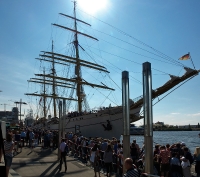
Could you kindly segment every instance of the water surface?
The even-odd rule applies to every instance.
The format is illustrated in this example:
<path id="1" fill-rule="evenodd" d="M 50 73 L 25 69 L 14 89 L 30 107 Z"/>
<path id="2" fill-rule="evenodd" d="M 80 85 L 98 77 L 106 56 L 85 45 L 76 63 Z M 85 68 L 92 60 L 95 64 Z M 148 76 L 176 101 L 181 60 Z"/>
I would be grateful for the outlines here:
<path id="1" fill-rule="evenodd" d="M 199 146 L 200 148 L 200 139 L 198 134 L 200 133 L 199 131 L 155 131 L 153 132 L 153 136 L 154 146 L 156 143 L 162 145 L 166 145 L 168 142 L 170 145 L 178 142 L 184 142 L 186 145 L 191 151 L 193 153 L 195 149 L 195 147 Z M 144 140 L 144 136 L 133 135 L 130 139 L 131 143 L 133 140 L 133 139 L 137 139 L 136 140 L 140 147 L 142 147 Z M 121 138 L 122 139 L 123 139 L 122 135 Z"/>

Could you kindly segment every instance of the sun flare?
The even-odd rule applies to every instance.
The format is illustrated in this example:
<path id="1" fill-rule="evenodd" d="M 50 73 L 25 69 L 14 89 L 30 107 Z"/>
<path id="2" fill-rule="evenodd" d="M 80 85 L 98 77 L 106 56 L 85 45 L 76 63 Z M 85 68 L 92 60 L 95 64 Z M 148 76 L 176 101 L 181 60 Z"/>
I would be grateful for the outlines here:
<path id="1" fill-rule="evenodd" d="M 77 3 L 77 4 L 80 8 L 82 10 L 89 14 L 93 15 L 94 14 L 105 9 L 106 8 L 108 4 L 108 0 L 78 0 Z"/>

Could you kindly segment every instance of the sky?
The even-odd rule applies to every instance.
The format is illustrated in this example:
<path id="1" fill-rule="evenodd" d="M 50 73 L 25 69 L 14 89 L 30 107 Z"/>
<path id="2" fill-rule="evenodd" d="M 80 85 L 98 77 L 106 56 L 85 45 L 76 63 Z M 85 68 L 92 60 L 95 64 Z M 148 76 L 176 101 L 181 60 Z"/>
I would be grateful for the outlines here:
<path id="1" fill-rule="evenodd" d="M 102 106 L 114 105 L 121 105 L 121 72 L 125 70 L 129 71 L 130 79 L 130 98 L 133 99 L 142 95 L 142 63 L 147 61 L 151 63 L 152 69 L 152 87 L 154 89 L 162 85 L 170 79 L 169 74 L 179 76 L 185 74 L 182 65 L 193 68 L 191 60 L 183 61 L 177 60 L 183 55 L 190 52 L 193 61 L 196 69 L 200 69 L 200 17 L 200 1 L 174 0 L 163 1 L 153 0 L 149 1 L 129 0 L 77 0 L 77 18 L 90 23 L 91 27 L 78 22 L 78 30 L 99 39 L 99 41 L 92 40 L 79 35 L 79 43 L 83 49 L 80 48 L 80 58 L 91 62 L 95 62 L 106 67 L 110 73 L 109 74 L 101 73 L 92 69 L 82 68 L 82 75 L 86 81 L 98 84 L 102 82 L 106 85 L 115 89 L 114 93 L 100 89 L 97 90 L 90 87 L 84 87 L 87 98 L 91 108 Z M 70 19 L 60 16 L 59 13 L 73 15 L 73 4 L 71 0 L 43 0 L 37 1 L 17 0 L 0 0 L 0 7 L 0 84 L 0 110 L 4 110 L 5 104 L 7 112 L 12 109 L 15 101 L 20 101 L 20 99 L 28 104 L 22 106 L 22 111 L 27 113 L 28 109 L 33 109 L 35 115 L 37 115 L 39 109 L 38 102 L 40 98 L 36 98 L 24 95 L 26 93 L 41 92 L 41 87 L 27 81 L 37 73 L 42 73 L 44 66 L 46 74 L 50 72 L 50 64 L 36 60 L 34 59 L 39 57 L 40 51 L 51 51 L 51 41 L 54 40 L 54 51 L 59 53 L 71 55 L 72 51 L 73 33 L 50 25 L 55 23 L 73 28 L 73 23 Z M 200 77 L 197 76 L 173 92 L 153 107 L 153 122 L 161 121 L 166 124 L 175 125 L 194 125 L 200 123 Z M 56 71 L 58 76 L 73 77 L 74 66 L 67 67 L 57 66 Z M 62 95 L 64 94 L 69 95 L 70 90 L 63 90 L 58 88 L 57 92 Z M 141 119 L 137 124 L 144 124 Z M 70 106 L 71 110 L 75 109 L 75 106 Z"/>

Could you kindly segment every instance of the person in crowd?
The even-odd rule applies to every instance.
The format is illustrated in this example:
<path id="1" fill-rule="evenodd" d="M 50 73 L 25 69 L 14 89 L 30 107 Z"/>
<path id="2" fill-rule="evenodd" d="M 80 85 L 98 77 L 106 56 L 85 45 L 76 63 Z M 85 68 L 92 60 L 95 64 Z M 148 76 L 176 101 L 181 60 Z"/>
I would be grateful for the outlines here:
<path id="1" fill-rule="evenodd" d="M 101 144 L 101 149 L 102 151 L 106 151 L 108 144 L 106 139 L 105 138 Z"/>
<path id="2" fill-rule="evenodd" d="M 29 147 L 32 147 L 32 141 L 34 138 L 34 134 L 32 130 L 30 130 L 29 137 Z"/>
<path id="3" fill-rule="evenodd" d="M 65 139 L 62 139 L 62 141 L 59 148 L 61 153 L 61 155 L 60 159 L 61 157 L 60 162 L 60 166 L 59 170 L 60 172 L 62 168 L 62 164 L 64 160 L 65 166 L 65 174 L 67 170 L 66 158 L 66 154 L 65 150 L 66 146 Z"/>
<path id="4" fill-rule="evenodd" d="M 29 135 L 30 133 L 29 128 L 26 133 L 26 146 L 28 146 L 28 143 L 30 147 L 30 140 Z"/>
<path id="5" fill-rule="evenodd" d="M 24 128 L 21 132 L 20 137 L 22 140 L 22 145 L 24 148 L 24 143 L 26 138 L 26 134 L 24 130 Z"/>
<path id="6" fill-rule="evenodd" d="M 154 157 L 155 157 L 157 153 L 159 156 L 160 150 L 159 149 L 160 145 L 156 144 L 154 148 L 155 148 L 154 151 Z"/>
<path id="7" fill-rule="evenodd" d="M 136 148 L 137 148 L 138 154 L 140 153 L 140 149 L 138 144 L 136 143 L 136 139 L 134 139 L 133 142 L 134 143 Z"/>
<path id="8" fill-rule="evenodd" d="M 88 146 L 90 146 L 92 139 L 93 138 L 89 137 L 88 142 Z"/>
<path id="9" fill-rule="evenodd" d="M 106 169 L 107 174 L 105 175 L 107 176 L 111 176 L 112 163 L 113 157 L 113 151 L 110 144 L 106 146 L 108 147 L 107 148 L 105 152 L 104 151 L 104 156 L 103 157 Z"/>
<path id="10" fill-rule="evenodd" d="M 195 166 L 195 172 L 197 173 L 197 177 L 200 177 L 200 147 L 196 147 L 195 149 L 194 156 L 194 160 L 196 161 Z"/>
<path id="11" fill-rule="evenodd" d="M 135 143 L 132 143 L 130 149 L 131 156 L 132 158 L 134 164 L 138 158 L 138 148 L 137 148 Z"/>
<path id="12" fill-rule="evenodd" d="M 34 146 L 35 148 L 38 144 L 38 135 L 39 137 L 38 132 L 35 132 L 34 137 Z"/>
<path id="13" fill-rule="evenodd" d="M 81 139 L 83 140 L 81 142 L 82 150 L 82 154 L 85 158 L 86 151 L 87 149 L 86 148 L 87 142 L 85 137 Z"/>
<path id="14" fill-rule="evenodd" d="M 182 162 L 181 163 L 183 175 L 185 177 L 191 177 L 190 164 L 189 160 L 187 159 L 183 156 L 183 157 L 180 158 L 180 159 Z"/>
<path id="15" fill-rule="evenodd" d="M 138 171 L 134 165 L 133 166 L 133 162 L 131 158 L 126 158 L 124 162 L 125 169 L 127 170 L 123 177 L 139 177 L 140 176 Z"/>
<path id="16" fill-rule="evenodd" d="M 52 136 L 51 132 L 49 131 L 48 130 L 47 137 L 47 147 L 50 147 L 50 143 Z"/>
<path id="17" fill-rule="evenodd" d="M 120 161 L 120 165 L 123 166 L 123 151 L 122 149 L 119 153 L 118 158 L 119 156 Z"/>
<path id="18" fill-rule="evenodd" d="M 161 146 L 160 148 L 160 152 L 159 156 L 161 161 L 161 175 L 164 176 L 168 176 L 169 168 L 169 164 L 170 152 L 166 150 L 166 147 L 165 146 Z"/>
<path id="19" fill-rule="evenodd" d="M 98 146 L 96 143 L 92 149 L 91 148 L 90 156 L 90 160 L 91 164 L 94 169 L 95 177 L 97 177 L 97 171 L 99 173 L 99 177 L 100 177 L 99 160 L 98 162 L 99 158 L 98 160 L 98 155 L 99 151 L 98 153 L 99 149 L 98 151 Z"/>
<path id="20" fill-rule="evenodd" d="M 170 156 L 171 155 L 170 144 L 166 144 L 166 150 L 170 152 Z"/>
<path id="21" fill-rule="evenodd" d="M 9 173 L 9 170 L 12 163 L 12 160 L 13 156 L 12 151 L 14 146 L 14 142 L 12 140 L 12 136 L 9 132 L 6 136 L 6 141 L 4 143 L 5 154 L 6 166 L 6 176 L 8 177 Z"/>
<path id="22" fill-rule="evenodd" d="M 181 144 L 179 143 L 175 143 L 177 144 L 173 144 L 170 148 L 171 152 L 175 152 L 177 154 L 177 158 L 181 159 L 179 158 L 184 155 L 183 152 L 183 150 L 181 148 Z"/>
<path id="23" fill-rule="evenodd" d="M 117 153 L 118 156 L 122 150 L 123 152 L 122 145 L 120 144 L 118 144 Z"/>
<path id="24" fill-rule="evenodd" d="M 160 176 L 160 163 L 159 154 L 155 154 L 153 158 L 153 164 L 156 170 L 158 175 Z"/>
<path id="25" fill-rule="evenodd" d="M 172 154 L 172 158 L 170 160 L 170 176 L 175 177 L 181 177 L 182 175 L 182 170 L 181 166 L 180 161 L 177 157 L 177 153 L 173 152 Z"/>
<path id="26" fill-rule="evenodd" d="M 17 151 L 18 151 L 20 140 L 21 140 L 20 137 L 19 131 L 16 131 L 15 136 L 15 140 L 14 140 L 17 144 L 16 152 Z"/>
<path id="27" fill-rule="evenodd" d="M 118 147 L 117 140 L 114 140 L 114 147 L 113 148 L 116 155 L 117 153 L 117 149 Z"/>
<path id="28" fill-rule="evenodd" d="M 38 145 L 41 144 L 41 139 L 42 133 L 40 129 L 38 132 Z"/>
<path id="29" fill-rule="evenodd" d="M 57 134 L 55 130 L 53 133 L 53 148 L 56 148 L 57 146 Z"/>
<path id="30" fill-rule="evenodd" d="M 44 148 L 47 148 L 48 146 L 48 135 L 45 131 L 44 136 Z"/>

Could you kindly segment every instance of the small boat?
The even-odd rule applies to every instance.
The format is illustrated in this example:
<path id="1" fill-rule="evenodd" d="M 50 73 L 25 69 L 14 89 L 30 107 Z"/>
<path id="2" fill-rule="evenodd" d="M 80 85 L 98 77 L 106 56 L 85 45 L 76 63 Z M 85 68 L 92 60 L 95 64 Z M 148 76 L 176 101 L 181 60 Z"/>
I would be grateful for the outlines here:
<path id="1" fill-rule="evenodd" d="M 144 128 L 142 127 L 137 126 L 134 124 L 130 124 L 130 135 L 144 135 Z"/>

